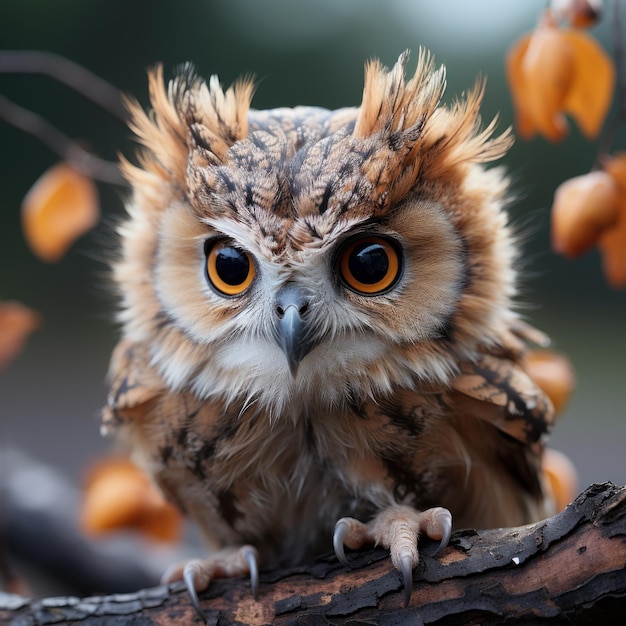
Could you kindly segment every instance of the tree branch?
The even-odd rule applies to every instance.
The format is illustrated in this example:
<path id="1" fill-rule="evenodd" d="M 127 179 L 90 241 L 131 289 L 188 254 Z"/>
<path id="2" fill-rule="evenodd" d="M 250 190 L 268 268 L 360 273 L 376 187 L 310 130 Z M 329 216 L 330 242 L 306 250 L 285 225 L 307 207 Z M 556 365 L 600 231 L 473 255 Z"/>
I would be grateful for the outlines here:
<path id="1" fill-rule="evenodd" d="M 124 123 L 128 120 L 127 112 L 123 105 L 120 91 L 114 86 L 77 63 L 58 55 L 49 52 L 22 50 L 6 50 L 0 52 L 0 73 L 25 73 L 45 75 L 70 88 L 100 107 Z"/>
<path id="2" fill-rule="evenodd" d="M 590 487 L 563 512 L 542 522 L 518 528 L 481 531 L 468 530 L 455 532 L 448 548 L 435 559 L 434 544 L 425 541 L 414 577 L 414 587 L 409 607 L 404 609 L 400 575 L 391 566 L 386 550 L 364 551 L 352 554 L 355 570 L 347 571 L 331 554 L 303 567 L 264 573 L 261 578 L 259 602 L 252 599 L 247 581 L 239 580 L 214 581 L 201 599 L 209 624 L 436 624 L 440 626 L 465 623 L 501 624 L 573 623 L 577 624 L 616 623 L 623 619 L 626 596 L 626 488 L 607 483 Z M 0 594 L 0 623 L 103 624 L 126 624 L 133 617 L 145 624 L 197 623 L 197 619 L 181 584 L 142 590 L 136 593 L 84 598 L 51 598 L 37 601 L 10 594 Z"/>
<path id="3" fill-rule="evenodd" d="M 20 130 L 33 136 L 43 143 L 75 169 L 90 177 L 103 182 L 123 186 L 129 186 L 120 172 L 117 163 L 105 160 L 90 153 L 42 117 L 14 103 L 0 94 L 0 118 Z"/>
<path id="4" fill-rule="evenodd" d="M 0 73 L 28 73 L 45 75 L 72 89 L 98 106 L 114 117 L 126 124 L 128 119 L 128 115 L 123 105 L 121 93 L 118 89 L 77 63 L 53 53 L 36 51 L 9 50 L 0 52 Z M 116 163 L 102 159 L 83 148 L 41 116 L 20 106 L 0 94 L 0 119 L 35 137 L 73 167 L 84 174 L 99 181 L 120 186 L 128 186 Z"/>

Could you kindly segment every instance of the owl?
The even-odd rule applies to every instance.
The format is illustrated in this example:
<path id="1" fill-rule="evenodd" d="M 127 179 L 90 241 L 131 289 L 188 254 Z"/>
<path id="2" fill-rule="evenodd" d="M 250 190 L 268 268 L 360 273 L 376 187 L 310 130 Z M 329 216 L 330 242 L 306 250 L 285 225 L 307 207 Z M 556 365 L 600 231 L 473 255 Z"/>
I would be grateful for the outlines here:
<path id="1" fill-rule="evenodd" d="M 198 610 L 198 594 L 217 577 L 250 575 L 253 594 L 258 594 L 259 568 L 297 564 L 333 545 L 339 561 L 346 562 L 346 550 L 376 544 L 389 548 L 391 560 L 402 576 L 408 602 L 421 534 L 445 547 L 454 527 L 503 527 L 539 520 L 553 511 L 553 500 L 541 471 L 543 444 L 554 419 L 552 405 L 525 370 L 526 345 L 546 340 L 514 312 L 518 243 L 507 221 L 508 180 L 502 169 L 484 165 L 503 156 L 513 141 L 508 130 L 496 136 L 494 122 L 483 127 L 478 111 L 485 87 L 482 82 L 450 105 L 441 105 L 446 73 L 422 50 L 414 73 L 407 78 L 407 52 L 389 70 L 376 61 L 367 64 L 361 106 L 333 111 L 314 107 L 250 109 L 254 83 L 245 79 L 224 91 L 215 76 L 206 83 L 187 65 L 166 86 L 160 66 L 149 74 L 150 112 L 131 102 L 132 128 L 142 146 L 136 164 L 123 159 L 121 168 L 133 188 L 126 219 L 119 227 L 121 250 L 112 272 L 119 294 L 122 337 L 112 356 L 110 393 L 103 417 L 103 432 L 114 433 L 169 498 L 196 522 L 210 549 L 209 555 L 170 568 L 165 581 L 184 580 Z"/>

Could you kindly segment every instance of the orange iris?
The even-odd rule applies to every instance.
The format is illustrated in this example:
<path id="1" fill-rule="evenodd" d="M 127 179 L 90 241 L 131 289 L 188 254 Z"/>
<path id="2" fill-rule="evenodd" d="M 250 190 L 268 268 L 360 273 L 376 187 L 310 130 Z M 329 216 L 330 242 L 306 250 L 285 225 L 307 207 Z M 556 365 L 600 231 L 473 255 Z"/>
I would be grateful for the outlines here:
<path id="1" fill-rule="evenodd" d="M 370 295 L 382 293 L 394 285 L 400 274 L 401 266 L 399 254 L 396 245 L 386 238 L 374 236 L 367 236 L 351 240 L 341 253 L 339 264 L 341 275 L 346 285 L 351 289 L 359 293 Z"/>
<path id="2" fill-rule="evenodd" d="M 219 240 L 207 246 L 207 276 L 211 285 L 220 293 L 230 297 L 242 294 L 251 284 L 255 276 L 255 268 L 250 254 L 235 246 L 229 240 Z"/>

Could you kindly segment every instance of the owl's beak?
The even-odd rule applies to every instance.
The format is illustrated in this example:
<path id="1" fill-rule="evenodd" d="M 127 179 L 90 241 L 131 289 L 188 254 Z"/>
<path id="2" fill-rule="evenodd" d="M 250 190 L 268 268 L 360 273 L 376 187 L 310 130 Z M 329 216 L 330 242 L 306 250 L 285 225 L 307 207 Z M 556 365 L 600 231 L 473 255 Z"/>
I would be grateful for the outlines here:
<path id="1" fill-rule="evenodd" d="M 287 285 L 278 291 L 275 302 L 275 313 L 277 317 L 276 334 L 276 341 L 286 356 L 291 374 L 295 378 L 301 362 L 314 346 L 315 342 L 311 340 L 307 318 L 310 296 L 297 286 Z"/>

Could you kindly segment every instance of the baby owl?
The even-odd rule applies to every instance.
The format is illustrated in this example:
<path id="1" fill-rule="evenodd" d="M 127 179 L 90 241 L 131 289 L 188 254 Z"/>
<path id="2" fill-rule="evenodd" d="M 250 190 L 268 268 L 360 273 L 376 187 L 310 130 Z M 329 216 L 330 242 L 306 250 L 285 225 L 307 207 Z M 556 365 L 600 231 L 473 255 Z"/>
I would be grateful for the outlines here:
<path id="1" fill-rule="evenodd" d="M 552 422 L 552 405 L 525 371 L 526 342 L 542 342 L 543 335 L 523 323 L 511 308 L 515 294 L 517 245 L 505 215 L 508 182 L 502 170 L 483 166 L 503 155 L 512 142 L 509 131 L 494 137 L 494 122 L 482 128 L 479 113 L 483 83 L 448 107 L 441 104 L 446 74 L 422 51 L 413 77 L 405 78 L 407 53 L 389 70 L 376 61 L 367 65 L 361 106 L 333 111 L 312 107 L 250 110 L 253 84 L 245 79 L 224 92 L 215 76 L 205 83 L 187 66 L 166 86 L 161 67 L 150 73 L 150 113 L 131 103 L 132 128 L 143 147 L 136 165 L 124 160 L 121 166 L 133 189 L 126 219 L 120 227 L 121 253 L 112 270 L 122 301 L 120 316 L 123 336 L 111 359 L 111 388 L 102 429 L 119 437 L 169 498 L 197 523 L 212 551 L 208 557 L 173 566 L 164 579 L 186 581 L 193 603 L 214 577 L 249 575 L 256 595 L 259 568 L 299 563 L 333 545 L 338 558 L 345 563 L 345 549 L 377 544 L 389 548 L 393 564 L 402 574 L 408 600 L 421 533 L 446 547 L 453 527 L 502 527 L 532 522 L 552 513 L 554 503 L 541 472 L 543 444 Z"/>

